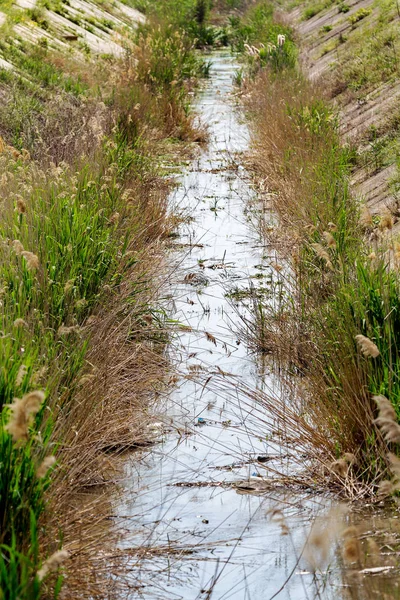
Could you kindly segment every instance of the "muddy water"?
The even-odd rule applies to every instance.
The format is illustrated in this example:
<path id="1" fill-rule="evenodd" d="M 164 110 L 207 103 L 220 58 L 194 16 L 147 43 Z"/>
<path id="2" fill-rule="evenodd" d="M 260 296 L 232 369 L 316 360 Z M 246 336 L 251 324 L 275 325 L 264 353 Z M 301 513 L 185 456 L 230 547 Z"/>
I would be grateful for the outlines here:
<path id="1" fill-rule="evenodd" d="M 182 377 L 168 399 L 163 442 L 129 465 L 124 499 L 118 510 L 138 543 L 149 551 L 133 571 L 133 577 L 144 587 L 131 597 L 183 599 L 271 599 L 280 589 L 279 598 L 299 600 L 315 596 L 314 582 L 298 562 L 313 516 L 325 509 L 322 499 L 296 496 L 283 488 L 261 495 L 240 494 L 232 482 L 247 481 L 256 486 L 266 472 L 257 457 L 285 457 L 283 451 L 267 438 L 261 422 L 256 422 L 251 405 L 241 406 L 240 399 L 235 401 L 234 380 L 245 381 L 255 388 L 268 387 L 269 393 L 282 394 L 279 383 L 271 374 L 260 373 L 254 359 L 238 341 L 234 331 L 238 316 L 231 299 L 232 293 L 257 285 L 266 288 L 274 286 L 273 256 L 259 244 L 247 222 L 246 210 L 254 195 L 240 161 L 240 153 L 249 149 L 249 132 L 234 103 L 232 79 L 238 64 L 227 52 L 214 54 L 210 80 L 198 98 L 197 111 L 202 121 L 208 125 L 210 140 L 208 146 L 183 174 L 171 200 L 195 218 L 180 229 L 181 279 L 170 291 L 174 301 L 173 317 L 185 325 L 172 351 L 172 359 L 182 364 Z M 212 378 L 222 372 L 234 375 L 227 378 L 226 395 L 215 389 Z M 269 513 L 275 508 L 283 509 L 289 535 L 282 535 L 282 523 Z M 195 381 L 200 374 L 204 377 L 201 383 Z"/>

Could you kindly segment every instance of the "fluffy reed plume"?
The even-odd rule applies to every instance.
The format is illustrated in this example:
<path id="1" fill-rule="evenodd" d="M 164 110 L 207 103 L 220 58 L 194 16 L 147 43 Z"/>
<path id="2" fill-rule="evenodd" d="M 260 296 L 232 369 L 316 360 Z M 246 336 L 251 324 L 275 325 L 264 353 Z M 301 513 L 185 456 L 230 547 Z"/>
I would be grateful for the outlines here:
<path id="1" fill-rule="evenodd" d="M 67 326 L 61 325 L 63 326 L 60 326 L 57 332 L 59 336 L 67 336 L 72 334 L 76 334 L 80 332 L 80 327 L 76 325 L 72 326 Z"/>
<path id="2" fill-rule="evenodd" d="M 67 294 L 73 289 L 74 285 L 74 279 L 72 279 L 67 281 L 64 287 L 64 293 Z"/>
<path id="3" fill-rule="evenodd" d="M 346 477 L 348 470 L 349 466 L 346 460 L 342 458 L 331 463 L 330 468 L 332 471 L 341 477 Z"/>
<path id="4" fill-rule="evenodd" d="M 42 462 L 39 466 L 36 471 L 36 475 L 39 479 L 45 477 L 45 476 L 50 468 L 55 464 L 56 460 L 54 456 L 47 456 Z"/>
<path id="5" fill-rule="evenodd" d="M 370 357 L 375 358 L 380 354 L 379 350 L 374 342 L 373 342 L 367 337 L 361 334 L 357 334 L 355 338 L 359 346 L 361 351 L 366 357 Z"/>
<path id="6" fill-rule="evenodd" d="M 20 254 L 21 256 L 24 251 L 24 247 L 21 242 L 17 239 L 12 241 L 12 246 L 15 252 L 19 257 Z"/>
<path id="7" fill-rule="evenodd" d="M 26 213 L 26 204 L 22 197 L 18 196 L 16 202 L 16 207 L 18 214 L 22 214 Z"/>
<path id="8" fill-rule="evenodd" d="M 117 224 L 119 222 L 120 218 L 120 213 L 116 212 L 110 217 L 109 222 L 112 224 Z"/>
<path id="9" fill-rule="evenodd" d="M 14 322 L 13 325 L 15 328 L 21 328 L 28 327 L 28 325 L 26 321 L 25 320 L 21 318 L 17 318 Z"/>
<path id="10" fill-rule="evenodd" d="M 50 573 L 56 570 L 65 560 L 69 558 L 69 554 L 66 550 L 57 551 L 46 560 L 43 564 L 41 568 L 37 573 L 37 578 L 41 581 Z"/>
<path id="11" fill-rule="evenodd" d="M 333 266 L 328 253 L 321 244 L 317 243 L 316 243 L 311 244 L 311 245 L 317 255 L 320 259 L 324 260 L 328 269 L 333 270 Z"/>
<path id="12" fill-rule="evenodd" d="M 397 240 L 393 245 L 394 258 L 397 263 L 399 263 L 400 261 L 400 244 Z"/>
<path id="13" fill-rule="evenodd" d="M 248 55 L 253 56 L 259 56 L 259 49 L 254 46 L 251 46 L 247 44 L 244 44 L 244 46 Z"/>
<path id="14" fill-rule="evenodd" d="M 389 213 L 384 213 L 386 214 L 382 215 L 380 220 L 379 227 L 382 232 L 386 229 L 391 230 L 393 227 L 393 218 L 391 214 Z"/>
<path id="15" fill-rule="evenodd" d="M 281 34 L 280 33 L 277 37 L 277 43 L 278 47 L 282 47 L 284 44 L 286 39 L 285 35 Z"/>
<path id="16" fill-rule="evenodd" d="M 390 452 L 388 454 L 389 462 L 390 460 L 391 469 L 396 479 L 395 484 L 396 482 L 396 490 L 400 485 L 400 459 L 394 454 Z"/>
<path id="17" fill-rule="evenodd" d="M 25 365 L 21 364 L 19 368 L 15 382 L 15 384 L 18 388 L 21 385 L 25 377 L 27 372 L 27 368 Z"/>
<path id="18" fill-rule="evenodd" d="M 366 229 L 372 229 L 374 226 L 372 214 L 366 206 L 363 206 L 361 212 L 359 221 L 361 226 Z"/>
<path id="19" fill-rule="evenodd" d="M 355 464 L 357 461 L 356 456 L 352 453 L 347 452 L 345 453 L 344 453 L 342 458 L 347 462 L 350 466 Z"/>
<path id="20" fill-rule="evenodd" d="M 354 527 L 348 527 L 343 533 L 343 538 L 344 540 L 342 548 L 342 556 L 345 563 L 355 563 L 360 561 L 361 557 L 361 546 L 360 542 L 358 538 L 358 530 Z"/>
<path id="21" fill-rule="evenodd" d="M 36 385 L 40 383 L 45 377 L 47 373 L 48 369 L 46 366 L 42 366 L 37 372 L 33 374 L 32 379 L 32 385 Z"/>
<path id="22" fill-rule="evenodd" d="M 75 304 L 75 306 L 77 309 L 81 309 L 87 306 L 88 303 L 86 299 L 84 298 L 80 298 L 82 299 L 77 300 Z"/>
<path id="23" fill-rule="evenodd" d="M 390 401 L 383 395 L 373 397 L 378 406 L 379 412 L 378 418 L 374 421 L 380 428 L 384 436 L 385 442 L 400 443 L 400 427 L 397 421 L 397 415 Z"/>
<path id="24" fill-rule="evenodd" d="M 377 495 L 382 498 L 384 498 L 390 496 L 394 493 L 395 489 L 394 485 L 391 481 L 387 480 L 386 480 L 379 482 Z"/>
<path id="25" fill-rule="evenodd" d="M 344 453 L 341 458 L 331 463 L 330 467 L 333 472 L 342 477 L 345 477 L 347 474 L 350 466 L 356 463 L 356 458 L 354 454 L 350 453 Z"/>
<path id="26" fill-rule="evenodd" d="M 330 223 L 329 221 L 328 226 L 330 230 L 335 232 L 336 230 L 337 232 L 337 225 L 335 223 L 331 222 Z"/>
<path id="27" fill-rule="evenodd" d="M 21 399 L 15 398 L 12 405 L 10 406 L 11 414 L 10 421 L 6 424 L 5 429 L 13 437 L 14 441 L 25 441 L 28 439 L 29 427 L 34 417 L 40 409 L 45 397 L 44 391 L 35 391 L 27 394 Z"/>
<path id="28" fill-rule="evenodd" d="M 328 247 L 331 248 L 336 248 L 336 243 L 335 239 L 332 234 L 326 231 L 324 231 L 323 234 L 323 236 Z"/>
<path id="29" fill-rule="evenodd" d="M 38 269 L 40 264 L 38 256 L 33 253 L 29 251 L 24 251 L 20 254 L 24 257 L 26 261 L 28 270 L 29 270 L 33 271 Z"/>
<path id="30" fill-rule="evenodd" d="M 79 380 L 78 385 L 82 387 L 86 385 L 91 383 L 95 379 L 96 375 L 92 373 L 90 373 L 82 376 Z"/>

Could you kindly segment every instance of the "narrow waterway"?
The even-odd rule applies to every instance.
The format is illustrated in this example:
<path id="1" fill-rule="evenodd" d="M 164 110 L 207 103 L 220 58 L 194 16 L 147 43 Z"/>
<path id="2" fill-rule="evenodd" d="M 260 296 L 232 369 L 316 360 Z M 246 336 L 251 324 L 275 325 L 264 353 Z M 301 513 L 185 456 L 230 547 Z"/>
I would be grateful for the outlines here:
<path id="1" fill-rule="evenodd" d="M 132 597 L 179 599 L 269 599 L 279 592 L 279 598 L 299 600 L 316 597 L 342 597 L 337 588 L 328 586 L 325 575 L 323 595 L 299 559 L 314 516 L 328 510 L 322 497 L 295 495 L 283 486 L 262 495 L 245 494 L 234 483 L 246 481 L 255 486 L 269 474 L 265 467 L 269 460 L 285 461 L 285 453 L 267 434 L 251 401 L 242 406 L 239 395 L 235 396 L 235 380 L 279 397 L 284 391 L 271 373 L 261 371 L 254 358 L 237 338 L 235 328 L 238 318 L 233 299 L 253 286 L 260 286 L 268 296 L 268 289 L 276 289 L 273 252 L 265 252 L 249 225 L 246 212 L 255 196 L 240 160 L 240 154 L 249 148 L 249 132 L 235 104 L 233 77 L 239 65 L 227 51 L 213 54 L 210 79 L 198 97 L 196 109 L 203 123 L 207 124 L 210 139 L 207 147 L 182 175 L 170 200 L 194 218 L 180 228 L 179 243 L 181 247 L 180 281 L 170 288 L 174 303 L 173 317 L 185 326 L 171 352 L 172 359 L 182 365 L 182 376 L 172 390 L 165 408 L 167 417 L 160 429 L 164 429 L 163 441 L 127 465 L 128 477 L 118 511 L 143 551 L 132 572 L 132 577 L 138 581 L 138 590 Z M 221 380 L 227 372 L 225 393 Z M 219 377 L 218 390 L 213 384 L 214 377 Z M 280 514 L 273 510 L 283 511 L 284 525 Z"/>

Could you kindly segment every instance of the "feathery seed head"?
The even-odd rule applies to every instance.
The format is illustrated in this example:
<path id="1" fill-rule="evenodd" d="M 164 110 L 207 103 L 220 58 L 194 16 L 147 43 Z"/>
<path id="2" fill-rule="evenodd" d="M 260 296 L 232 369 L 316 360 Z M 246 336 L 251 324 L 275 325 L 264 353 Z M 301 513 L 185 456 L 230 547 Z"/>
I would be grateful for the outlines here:
<path id="1" fill-rule="evenodd" d="M 284 44 L 286 39 L 285 35 L 281 34 L 280 33 L 277 37 L 277 43 L 278 47 L 282 47 Z"/>
<path id="2" fill-rule="evenodd" d="M 388 480 L 384 480 L 379 483 L 377 495 L 383 498 L 392 495 L 392 494 L 395 490 L 394 486 L 392 482 Z"/>
<path id="3" fill-rule="evenodd" d="M 55 571 L 65 560 L 69 558 L 69 554 L 66 550 L 57 551 L 46 560 L 43 564 L 41 568 L 37 573 L 37 576 L 40 582 L 51 572 Z"/>
<path id="4" fill-rule="evenodd" d="M 336 248 L 336 242 L 332 234 L 326 231 L 324 231 L 323 234 L 323 236 L 328 247 L 331 248 Z"/>
<path id="5" fill-rule="evenodd" d="M 374 342 L 373 342 L 367 337 L 361 334 L 357 334 L 355 338 L 359 346 L 361 351 L 366 357 L 370 357 L 375 358 L 380 354 L 379 350 Z"/>
<path id="6" fill-rule="evenodd" d="M 332 471 L 338 475 L 343 478 L 347 476 L 348 470 L 349 465 L 348 465 L 347 461 L 342 458 L 331 463 L 330 467 Z"/>
<path id="7" fill-rule="evenodd" d="M 28 326 L 27 322 L 23 319 L 22 318 L 18 318 L 14 321 L 13 325 L 14 327 L 19 328 L 28 327 Z"/>
<path id="8" fill-rule="evenodd" d="M 56 462 L 56 460 L 54 456 L 47 456 L 39 466 L 37 469 L 36 474 L 39 479 L 45 477 L 48 471 Z"/>
<path id="9" fill-rule="evenodd" d="M 374 225 L 372 215 L 368 208 L 365 206 L 363 206 L 360 217 L 360 225 L 366 229 L 372 229 Z"/>
<path id="10" fill-rule="evenodd" d="M 33 271 L 38 269 L 40 264 L 38 256 L 31 252 L 27 251 L 24 251 L 20 253 L 25 259 L 26 261 L 28 270 L 29 270 Z"/>
<path id="11" fill-rule="evenodd" d="M 383 231 L 386 229 L 391 230 L 393 227 L 393 217 L 390 213 L 386 213 L 381 216 L 381 217 L 379 225 L 380 230 Z"/>
<path id="12" fill-rule="evenodd" d="M 40 409 L 45 397 L 44 391 L 35 391 L 27 394 L 21 399 L 15 398 L 10 407 L 11 415 L 9 422 L 5 425 L 5 430 L 13 437 L 14 441 L 25 441 L 28 439 L 29 427 L 34 417 Z"/>
<path id="13" fill-rule="evenodd" d="M 67 294 L 73 289 L 74 285 L 74 279 L 71 279 L 67 281 L 64 287 L 64 293 Z"/>
<path id="14" fill-rule="evenodd" d="M 22 255 L 23 251 L 24 253 L 24 248 L 22 244 L 19 240 L 13 240 L 12 245 L 12 246 L 14 250 L 17 255 Z"/>
<path id="15" fill-rule="evenodd" d="M 25 365 L 21 364 L 19 368 L 15 382 L 15 384 L 18 388 L 21 385 L 24 379 L 27 372 L 27 368 Z"/>
<path id="16" fill-rule="evenodd" d="M 317 255 L 320 259 L 324 260 L 328 269 L 333 270 L 333 266 L 328 253 L 322 245 L 318 243 L 313 243 L 311 245 Z"/>
<path id="17" fill-rule="evenodd" d="M 76 334 L 80 332 L 80 327 L 76 325 L 74 326 L 60 326 L 57 332 L 59 336 L 67 336 L 72 334 Z"/>
<path id="18" fill-rule="evenodd" d="M 22 214 L 26 213 L 26 204 L 24 200 L 21 196 L 18 196 L 16 202 L 16 208 L 18 213 L 21 214 Z"/>

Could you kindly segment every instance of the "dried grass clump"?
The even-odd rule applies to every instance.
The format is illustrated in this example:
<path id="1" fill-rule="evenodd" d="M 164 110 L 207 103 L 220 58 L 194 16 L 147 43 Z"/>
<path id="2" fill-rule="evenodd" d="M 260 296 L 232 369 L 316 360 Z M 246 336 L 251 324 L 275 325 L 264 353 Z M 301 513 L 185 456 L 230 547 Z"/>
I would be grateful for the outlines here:
<path id="1" fill-rule="evenodd" d="M 386 213 L 381 216 L 379 224 L 379 227 L 381 231 L 390 230 L 392 230 L 394 224 L 393 217 L 390 213 Z"/>
<path id="2" fill-rule="evenodd" d="M 14 322 L 13 324 L 15 328 L 27 328 L 28 326 L 27 322 L 23 319 L 21 318 L 17 318 Z"/>
<path id="3" fill-rule="evenodd" d="M 17 211 L 20 215 L 25 214 L 27 209 L 26 204 L 26 203 L 23 198 L 19 196 L 16 201 L 16 207 Z"/>
<path id="4" fill-rule="evenodd" d="M 18 141 L 28 149 L 13 156 L 4 142 L 4 152 L 0 154 L 1 230 L 0 261 L 5 330 L 0 333 L 11 365 L 6 398 L 24 394 L 30 386 L 45 385 L 49 393 L 31 391 L 5 409 L 5 446 L 18 463 L 23 455 L 29 482 L 17 481 L 24 506 L 15 494 L 11 496 L 19 516 L 24 510 L 28 516 L 19 533 L 21 557 L 29 550 L 29 511 L 37 501 L 37 532 L 46 531 L 46 537 L 40 538 L 40 553 L 51 554 L 62 531 L 64 547 L 72 553 L 66 564 L 65 597 L 100 598 L 118 585 L 110 575 L 120 559 L 107 552 L 117 541 L 119 527 L 110 521 L 109 496 L 121 474 L 117 455 L 150 444 L 156 434 L 149 426 L 153 419 L 151 408 L 164 389 L 168 364 L 164 350 L 170 329 L 157 305 L 166 272 L 164 243 L 178 220 L 166 210 L 171 184 L 158 172 L 159 162 L 165 155 L 166 136 L 192 141 L 198 135 L 186 107 L 191 83 L 186 67 L 199 64 L 186 40 L 171 41 L 166 35 L 165 46 L 175 43 L 172 63 L 180 83 L 166 83 L 159 71 L 160 55 L 165 63 L 172 57 L 151 46 L 152 33 L 149 25 L 148 39 L 119 60 L 84 63 L 48 52 L 43 60 L 72 71 L 70 85 L 85 83 L 84 93 L 67 93 L 55 82 L 34 99 L 43 110 L 32 111 L 18 130 Z M 16 103 L 5 88 L 0 113 L 0 132 L 8 139 L 15 138 L 11 116 L 18 118 L 18 103 L 23 100 L 16 86 Z M 68 557 L 64 550 L 53 553 L 36 573 L 42 581 Z M 1 541 L 10 542 L 14 505 L 1 518 L 11 530 L 1 533 Z M 52 595 L 52 577 L 45 592 Z M 151 50 L 152 56 L 142 54 L 143 49 Z M 20 474 L 13 467 L 9 477 Z M 59 84 L 66 83 L 61 72 Z"/>
<path id="5" fill-rule="evenodd" d="M 349 183 L 352 168 L 347 147 L 341 147 L 335 112 L 326 104 L 324 92 L 317 83 L 309 83 L 299 73 L 286 72 L 284 77 L 270 73 L 265 68 L 245 99 L 249 113 L 253 118 L 253 150 L 249 163 L 265 199 L 264 213 L 257 223 L 268 246 L 274 243 L 280 262 L 287 260 L 288 266 L 280 281 L 278 300 L 255 300 L 251 323 L 244 321 L 244 333 L 255 348 L 271 353 L 279 364 L 280 374 L 291 388 L 294 372 L 304 375 L 304 382 L 292 394 L 300 397 L 299 404 L 313 425 L 315 439 L 310 439 L 311 453 L 325 465 L 316 472 L 324 479 L 329 472 L 336 474 L 328 480 L 334 486 L 341 484 L 348 495 L 373 493 L 380 476 L 378 465 L 384 465 L 386 451 L 383 436 L 377 436 L 375 445 L 370 442 L 375 408 L 369 391 L 387 365 L 397 364 L 397 345 L 393 343 L 397 330 L 395 298 L 399 297 L 399 286 L 383 270 L 387 260 L 377 242 L 392 239 L 376 230 L 371 261 L 365 261 L 366 251 L 363 235 L 375 229 L 374 218 L 366 207 L 360 210 L 359 203 L 352 197 Z M 273 229 L 264 215 L 272 210 L 278 215 Z M 382 332 L 382 339 L 375 341 L 359 331 Z M 392 226 L 393 221 L 388 215 L 380 221 L 386 232 Z M 397 440 L 397 423 L 385 424 L 392 429 L 389 439 Z M 388 367 L 386 385 L 393 385 L 393 375 Z M 357 456 L 357 463 L 345 458 L 347 453 Z M 361 360 L 356 348 L 361 354 L 370 360 Z"/>

